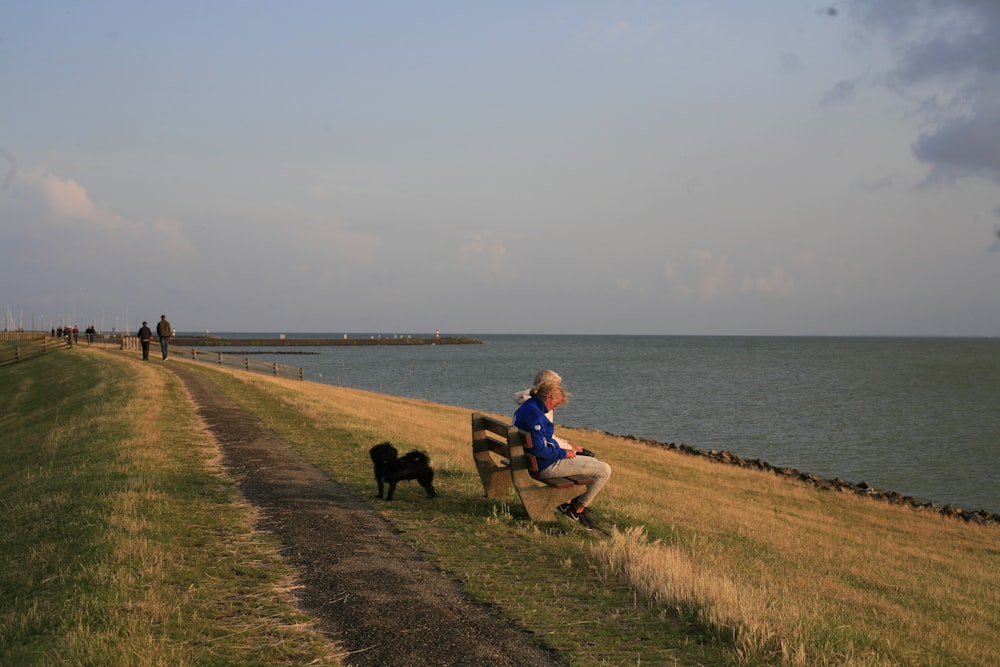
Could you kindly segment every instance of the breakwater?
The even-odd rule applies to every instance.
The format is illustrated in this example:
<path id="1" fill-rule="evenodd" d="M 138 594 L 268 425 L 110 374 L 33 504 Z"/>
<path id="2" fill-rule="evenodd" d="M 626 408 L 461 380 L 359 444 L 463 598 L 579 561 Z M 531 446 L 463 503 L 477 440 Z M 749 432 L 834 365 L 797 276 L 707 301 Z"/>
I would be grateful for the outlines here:
<path id="1" fill-rule="evenodd" d="M 290 337 L 278 338 L 230 338 L 215 336 L 175 336 L 170 339 L 172 344 L 190 347 L 299 347 L 374 346 L 420 346 L 481 344 L 479 340 L 462 336 L 449 336 L 417 337 L 411 336 L 352 338 L 348 337 L 336 338 L 294 338 Z"/>

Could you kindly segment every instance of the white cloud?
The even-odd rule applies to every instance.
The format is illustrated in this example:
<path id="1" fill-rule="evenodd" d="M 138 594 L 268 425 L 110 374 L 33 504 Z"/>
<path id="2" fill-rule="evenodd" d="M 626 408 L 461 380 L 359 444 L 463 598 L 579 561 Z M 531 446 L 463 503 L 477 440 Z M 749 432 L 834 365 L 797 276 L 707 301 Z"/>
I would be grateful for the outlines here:
<path id="1" fill-rule="evenodd" d="M 184 236 L 182 224 L 177 220 L 165 217 L 158 218 L 149 223 L 134 221 L 94 202 L 85 188 L 73 179 L 63 179 L 56 176 L 38 171 L 19 171 L 12 181 L 12 188 L 26 206 L 24 210 L 33 211 L 30 222 L 36 225 L 58 227 L 70 226 L 98 237 L 113 236 L 118 239 L 154 241 L 172 257 L 185 257 L 192 253 L 191 243 Z"/>
<path id="2" fill-rule="evenodd" d="M 773 267 L 769 273 L 765 276 L 752 279 L 748 278 L 743 280 L 741 287 L 742 292 L 756 291 L 761 293 L 778 294 L 785 295 L 793 293 L 795 284 L 794 279 L 783 269 L 779 267 Z"/>
<path id="3" fill-rule="evenodd" d="M 691 294 L 698 294 L 702 299 L 707 301 L 734 289 L 736 284 L 733 278 L 734 269 L 727 255 L 702 250 L 692 253 L 680 263 L 666 262 L 662 274 L 675 294 L 685 297 Z"/>
<path id="4" fill-rule="evenodd" d="M 84 188 L 73 179 L 64 180 L 52 175 L 39 172 L 19 172 L 14 180 L 15 186 L 30 196 L 40 197 L 47 208 L 50 221 L 77 223 L 87 223 L 96 228 L 134 233 L 141 232 L 141 227 L 114 213 L 98 206 L 92 201 Z"/>
<path id="5" fill-rule="evenodd" d="M 505 245 L 500 241 L 488 238 L 483 235 L 476 235 L 473 239 L 463 244 L 460 249 L 461 261 L 463 265 L 482 268 L 491 273 L 501 273 L 505 271 L 508 265 L 508 251 Z"/>
<path id="6" fill-rule="evenodd" d="M 704 300 L 710 300 L 730 289 L 730 280 L 734 271 L 727 254 L 717 255 L 706 251 L 702 251 L 695 254 L 694 260 L 700 275 L 699 292 Z"/>

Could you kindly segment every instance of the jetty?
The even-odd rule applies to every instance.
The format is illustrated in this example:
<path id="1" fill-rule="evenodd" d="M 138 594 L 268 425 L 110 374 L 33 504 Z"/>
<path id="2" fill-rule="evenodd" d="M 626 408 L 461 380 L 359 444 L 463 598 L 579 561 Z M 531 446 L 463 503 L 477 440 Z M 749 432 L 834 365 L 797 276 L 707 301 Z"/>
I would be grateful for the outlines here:
<path id="1" fill-rule="evenodd" d="M 387 346 L 481 344 L 481 340 L 460 336 L 432 336 L 426 337 L 404 336 L 385 336 L 326 338 L 299 338 L 287 336 L 276 338 L 228 338 L 207 335 L 203 336 L 180 335 L 171 337 L 171 344 L 190 347 L 300 347 L 347 346 Z"/>

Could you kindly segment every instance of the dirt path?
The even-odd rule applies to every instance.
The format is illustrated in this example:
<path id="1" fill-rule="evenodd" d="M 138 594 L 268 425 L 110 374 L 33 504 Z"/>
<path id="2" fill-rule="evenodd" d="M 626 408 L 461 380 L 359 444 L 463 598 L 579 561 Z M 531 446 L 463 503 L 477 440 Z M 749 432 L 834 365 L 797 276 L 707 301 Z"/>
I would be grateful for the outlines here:
<path id="1" fill-rule="evenodd" d="M 561 665 L 553 654 L 533 646 L 527 634 L 493 616 L 463 595 L 456 584 L 395 536 L 388 524 L 376 514 L 370 504 L 329 479 L 327 474 L 309 463 L 251 413 L 235 405 L 200 374 L 179 364 L 170 367 L 184 382 L 202 417 L 220 444 L 225 468 L 234 479 L 246 498 L 263 512 L 259 528 L 275 533 L 287 546 L 284 557 L 300 574 L 300 607 L 319 620 L 321 629 L 351 652 L 344 662 L 357 666 L 496 665 Z"/>

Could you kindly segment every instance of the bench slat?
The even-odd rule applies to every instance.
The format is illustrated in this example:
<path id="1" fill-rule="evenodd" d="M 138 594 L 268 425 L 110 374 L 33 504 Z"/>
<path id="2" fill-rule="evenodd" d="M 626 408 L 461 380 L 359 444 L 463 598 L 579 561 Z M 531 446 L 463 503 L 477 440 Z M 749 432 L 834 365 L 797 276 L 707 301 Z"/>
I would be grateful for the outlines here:
<path id="1" fill-rule="evenodd" d="M 526 435 L 511 424 L 480 413 L 472 413 L 472 436 L 473 456 L 484 487 L 486 497 L 497 499 L 505 498 L 512 483 L 532 521 L 556 521 L 555 507 L 579 495 L 579 487 L 592 483 L 591 479 L 573 476 L 536 480 L 528 472 L 537 465 L 530 453 L 526 452 L 524 445 L 531 442 Z"/>
<path id="2" fill-rule="evenodd" d="M 538 481 L 550 486 L 558 488 L 567 488 L 580 485 L 585 486 L 593 483 L 593 480 L 589 478 L 584 478 L 577 476 L 569 476 L 567 477 L 558 477 L 542 479 L 534 478 Z"/>

